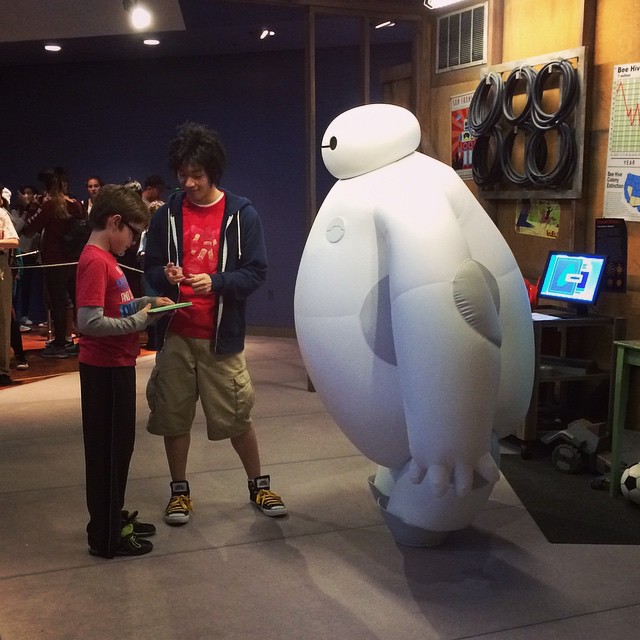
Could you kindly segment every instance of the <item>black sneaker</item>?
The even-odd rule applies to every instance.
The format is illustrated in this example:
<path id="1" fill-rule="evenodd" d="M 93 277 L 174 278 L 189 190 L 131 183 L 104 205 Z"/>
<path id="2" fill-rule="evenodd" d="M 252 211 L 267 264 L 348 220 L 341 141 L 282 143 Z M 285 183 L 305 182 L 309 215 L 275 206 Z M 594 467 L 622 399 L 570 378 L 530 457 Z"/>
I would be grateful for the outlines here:
<path id="1" fill-rule="evenodd" d="M 183 525 L 189 522 L 192 507 L 189 485 L 187 481 L 170 482 L 172 495 L 165 510 L 164 521 L 170 525 Z"/>
<path id="2" fill-rule="evenodd" d="M 69 353 L 65 347 L 57 347 L 52 344 L 45 347 L 41 354 L 45 358 L 69 358 Z"/>
<path id="3" fill-rule="evenodd" d="M 9 375 L 5 374 L 0 374 L 0 386 L 9 386 L 13 384 L 13 382 Z"/>
<path id="4" fill-rule="evenodd" d="M 117 548 L 114 553 L 114 556 L 137 556 L 144 555 L 152 551 L 153 545 L 150 541 L 138 538 L 133 532 L 133 524 L 128 524 L 121 530 L 121 538 Z M 109 557 L 89 547 L 89 554 L 95 556 L 109 558 Z"/>
<path id="5" fill-rule="evenodd" d="M 265 515 L 272 517 L 277 517 L 287 515 L 287 510 L 280 496 L 270 490 L 270 475 L 264 475 L 248 481 L 248 485 L 251 503 Z"/>
<path id="6" fill-rule="evenodd" d="M 79 354 L 79 349 L 80 347 L 78 343 L 73 343 L 72 341 L 71 345 L 66 345 L 65 348 L 66 351 L 69 356 L 78 356 Z"/>
<path id="7" fill-rule="evenodd" d="M 138 513 L 137 511 L 129 512 L 126 510 L 122 510 L 121 515 L 123 528 L 128 524 L 133 524 L 133 533 L 139 538 L 145 538 L 150 537 L 156 534 L 156 528 L 153 524 L 141 522 L 137 519 Z"/>

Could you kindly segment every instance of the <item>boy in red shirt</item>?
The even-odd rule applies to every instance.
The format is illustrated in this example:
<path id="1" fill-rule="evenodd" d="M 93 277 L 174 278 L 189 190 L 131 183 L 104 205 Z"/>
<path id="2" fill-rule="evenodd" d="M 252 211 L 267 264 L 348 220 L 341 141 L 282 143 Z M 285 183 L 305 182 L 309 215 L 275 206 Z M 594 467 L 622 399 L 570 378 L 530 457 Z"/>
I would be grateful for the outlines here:
<path id="1" fill-rule="evenodd" d="M 91 212 L 92 234 L 80 257 L 77 273 L 78 326 L 81 333 L 79 359 L 83 431 L 85 452 L 87 505 L 90 517 L 87 530 L 90 554 L 110 559 L 117 555 L 141 555 L 152 551 L 153 544 L 144 538 L 155 534 L 155 526 L 137 521 L 137 512 L 123 511 L 126 483 L 135 440 L 136 392 L 135 362 L 139 351 L 138 332 L 144 330 L 151 320 L 148 309 L 173 303 L 169 298 L 133 297 L 126 278 L 114 255 L 121 255 L 136 242 L 148 223 L 149 213 L 138 194 L 123 186 L 105 185 L 97 196 Z"/>

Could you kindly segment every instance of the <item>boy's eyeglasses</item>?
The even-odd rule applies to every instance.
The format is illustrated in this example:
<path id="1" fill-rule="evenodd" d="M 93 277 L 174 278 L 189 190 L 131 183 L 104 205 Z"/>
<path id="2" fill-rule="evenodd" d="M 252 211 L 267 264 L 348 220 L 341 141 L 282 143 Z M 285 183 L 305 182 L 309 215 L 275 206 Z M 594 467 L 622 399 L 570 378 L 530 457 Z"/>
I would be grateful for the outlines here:
<path id="1" fill-rule="evenodd" d="M 124 225 L 131 231 L 132 235 L 132 239 L 134 242 L 138 240 L 141 236 L 142 235 L 142 231 L 138 229 L 129 223 L 123 220 Z"/>

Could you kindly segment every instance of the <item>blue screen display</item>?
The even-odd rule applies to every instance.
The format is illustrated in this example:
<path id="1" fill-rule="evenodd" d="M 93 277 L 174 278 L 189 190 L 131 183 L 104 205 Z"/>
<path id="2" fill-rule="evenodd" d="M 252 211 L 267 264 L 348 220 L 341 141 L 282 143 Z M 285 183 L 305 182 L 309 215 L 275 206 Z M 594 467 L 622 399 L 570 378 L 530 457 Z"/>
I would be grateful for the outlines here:
<path id="1" fill-rule="evenodd" d="M 596 301 L 606 264 L 606 256 L 551 251 L 548 257 L 546 266 L 539 287 L 539 296 L 573 303 L 592 304 Z"/>

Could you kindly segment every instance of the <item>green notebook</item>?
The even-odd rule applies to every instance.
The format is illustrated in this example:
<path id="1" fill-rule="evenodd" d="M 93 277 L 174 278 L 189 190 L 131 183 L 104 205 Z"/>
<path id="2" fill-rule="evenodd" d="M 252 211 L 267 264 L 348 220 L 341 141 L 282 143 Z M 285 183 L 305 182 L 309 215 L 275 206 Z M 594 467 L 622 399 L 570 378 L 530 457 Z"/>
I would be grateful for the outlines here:
<path id="1" fill-rule="evenodd" d="M 161 306 L 149 309 L 148 313 L 159 313 L 166 312 L 185 307 L 192 306 L 192 302 L 179 302 L 181 303 L 170 304 L 172 305 Z"/>

